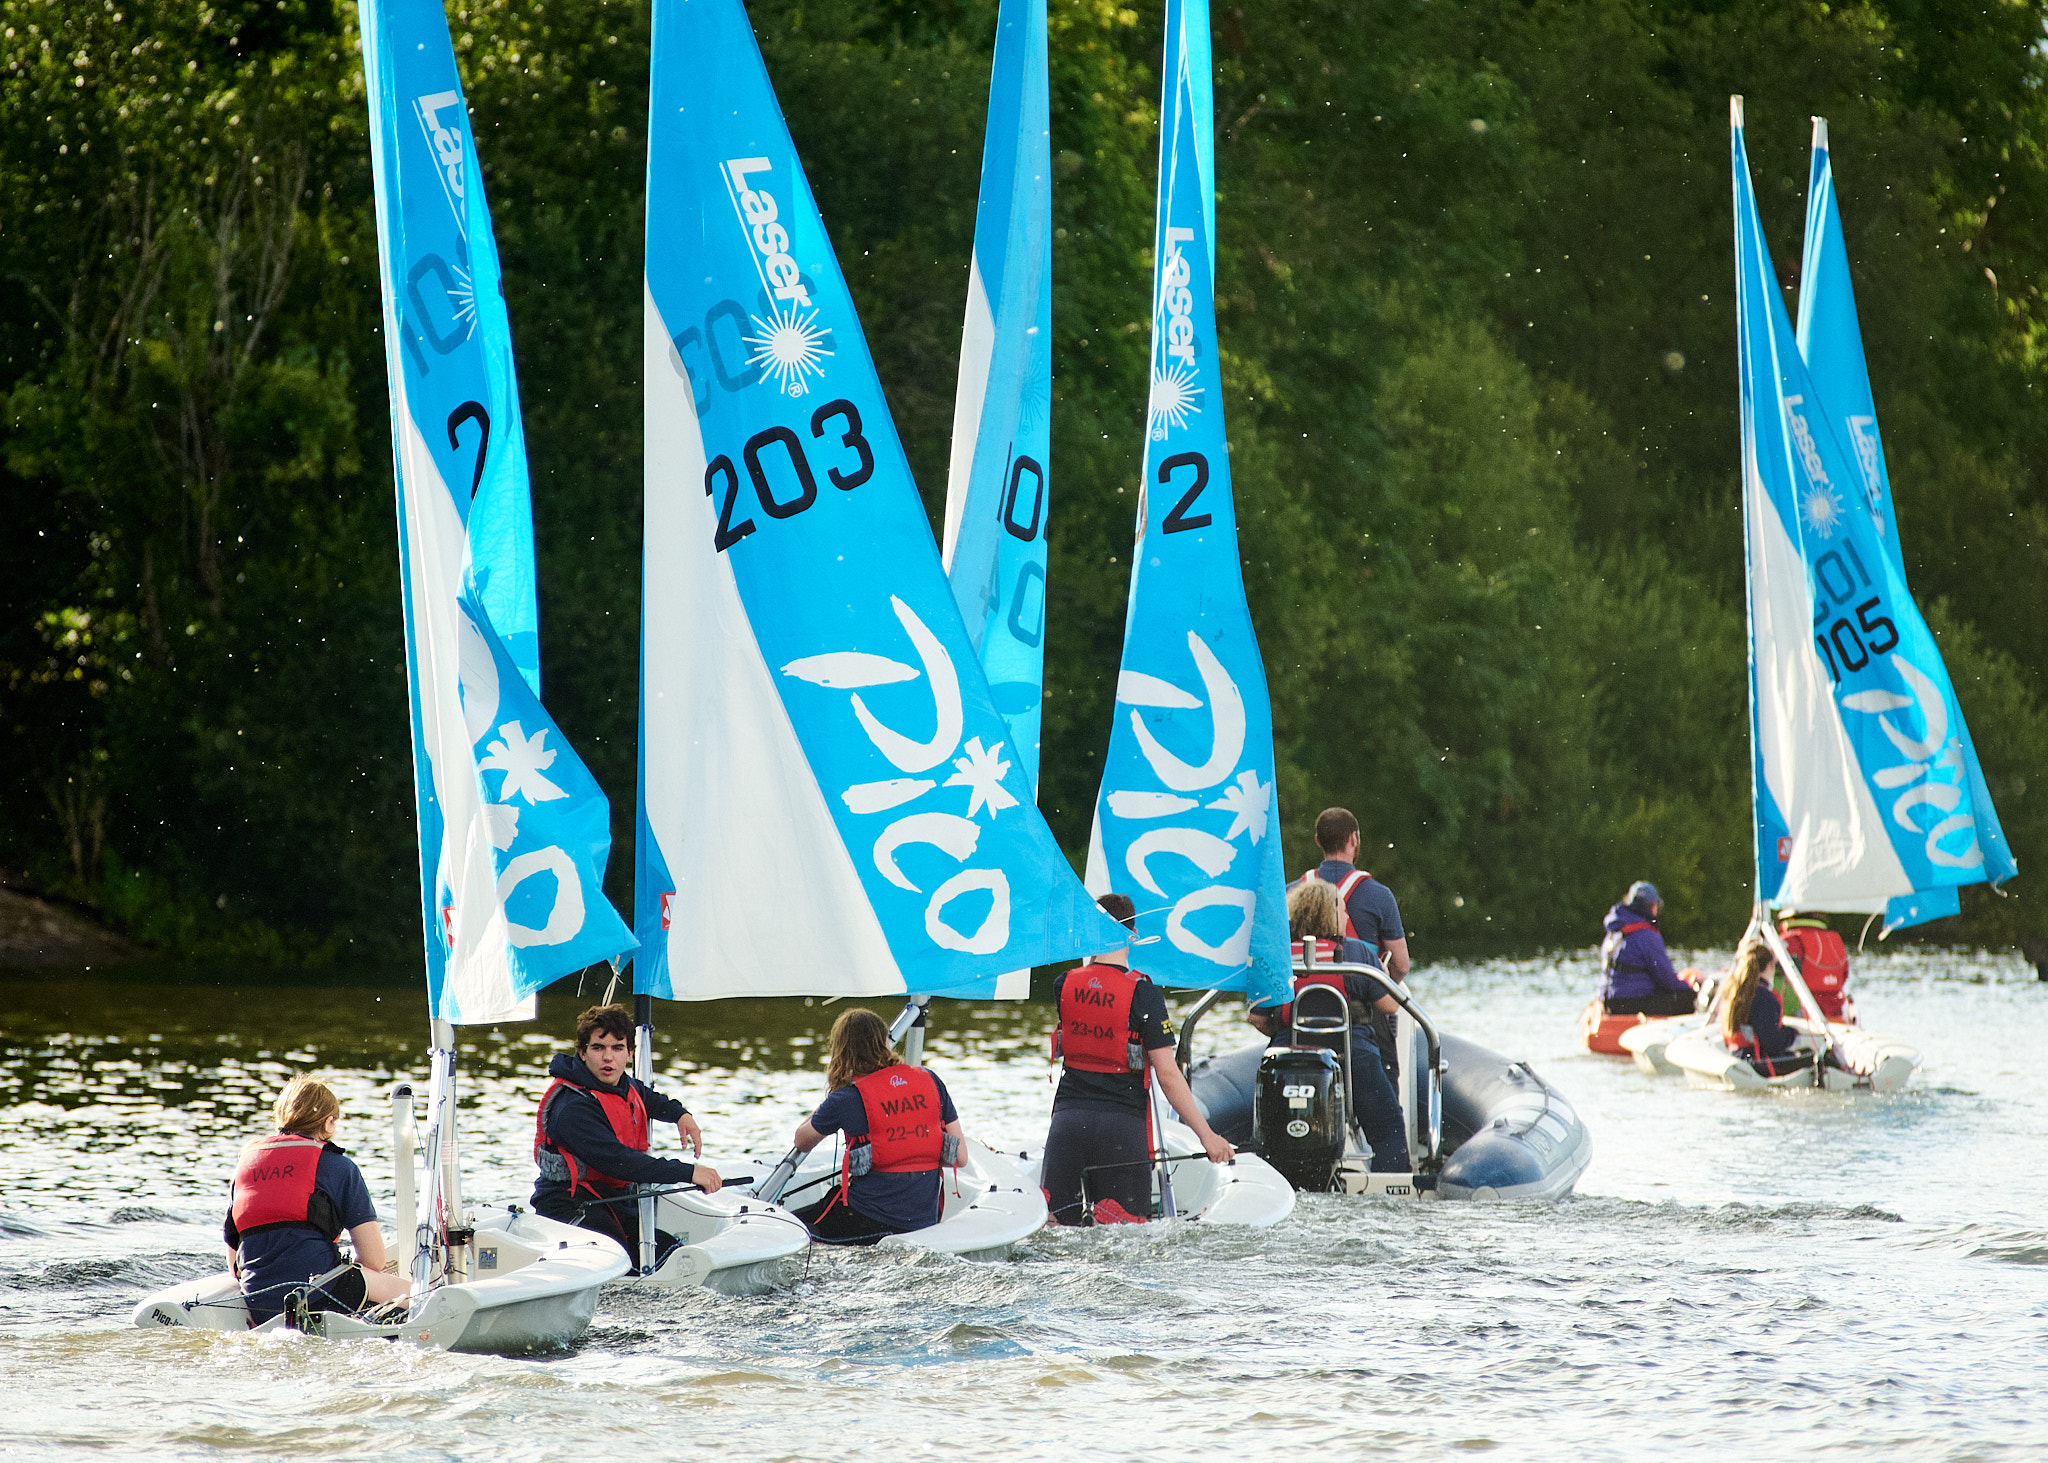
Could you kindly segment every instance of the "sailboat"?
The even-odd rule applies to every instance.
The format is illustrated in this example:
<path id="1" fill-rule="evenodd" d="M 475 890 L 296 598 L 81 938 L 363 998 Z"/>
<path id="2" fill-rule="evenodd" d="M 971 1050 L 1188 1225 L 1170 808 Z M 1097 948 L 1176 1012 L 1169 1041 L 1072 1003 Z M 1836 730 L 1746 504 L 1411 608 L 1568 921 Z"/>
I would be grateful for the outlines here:
<path id="1" fill-rule="evenodd" d="M 993 997 L 1002 974 L 1108 947 L 1122 936 L 1073 875 L 1036 808 L 1032 788 L 948 583 L 847 288 L 739 0 L 656 0 L 650 121 L 644 350 L 646 390 L 645 554 L 634 992 L 651 1001 L 777 996 L 908 998 L 893 1030 L 902 1040 L 934 994 Z M 964 1255 L 998 1253 L 1044 1224 L 1044 1200 L 1011 1159 L 969 1138 L 939 1224 L 907 1240 Z M 803 1162 L 718 1164 L 770 1199 L 820 1194 L 839 1170 L 823 1146 Z"/>
<path id="2" fill-rule="evenodd" d="M 376 1319 L 291 1310 L 265 1324 L 338 1337 L 380 1336 L 464 1351 L 521 1351 L 566 1345 L 589 1326 L 601 1286 L 626 1272 L 629 1259 L 613 1240 L 517 1209 L 470 1206 L 460 1189 L 455 1026 L 532 1019 L 539 986 L 630 949 L 635 941 L 601 892 L 610 832 L 606 799 L 541 704 L 531 509 L 523 434 L 499 264 L 444 11 L 434 0 L 376 0 L 361 7 L 380 251 L 420 843 L 422 914 L 431 1031 L 425 1194 L 415 1193 L 415 1110 L 410 1083 L 393 1090 L 397 1256 L 413 1287 L 401 1312 Z M 222 1273 L 147 1298 L 134 1313 L 137 1326 L 248 1327 L 236 1277 Z"/>
<path id="3" fill-rule="evenodd" d="M 1748 934 L 1767 943 L 1801 1011 L 1794 1021 L 1815 1058 L 1807 1070 L 1773 1077 L 1727 1049 L 1711 1025 L 1678 1033 L 1662 1055 L 1697 1084 L 1743 1088 L 1797 1084 L 1890 1091 L 1906 1083 L 1919 1059 L 1911 1047 L 1826 1017 L 1772 920 L 1772 910 L 1861 913 L 1896 926 L 1953 911 L 1956 887 L 1977 882 L 2000 883 L 2015 871 L 1939 650 L 1907 587 L 1849 281 L 1824 124 L 1817 119 L 1799 333 L 1787 315 L 1760 226 L 1744 145 L 1741 97 L 1731 99 L 1751 675 L 1751 708 L 1757 892 Z"/>

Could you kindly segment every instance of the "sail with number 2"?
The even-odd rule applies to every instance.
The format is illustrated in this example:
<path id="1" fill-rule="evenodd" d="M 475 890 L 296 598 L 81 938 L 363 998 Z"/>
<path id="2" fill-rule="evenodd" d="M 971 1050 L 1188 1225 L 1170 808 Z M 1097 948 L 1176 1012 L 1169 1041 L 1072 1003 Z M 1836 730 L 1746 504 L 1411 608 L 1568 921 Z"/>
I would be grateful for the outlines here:
<path id="1" fill-rule="evenodd" d="M 498 257 L 445 15 L 439 4 L 376 0 L 361 7 L 391 409 L 420 839 L 423 921 L 432 1015 L 453 1023 L 532 1018 L 534 991 L 565 974 L 632 949 L 634 940 L 601 891 L 611 832 L 607 800 L 541 704 L 532 519 L 524 441 Z"/>
<path id="2" fill-rule="evenodd" d="M 1140 934 L 1153 939 L 1140 961 L 1152 977 L 1176 985 L 1242 990 L 1279 1000 L 1291 986 L 1268 690 L 1239 565 L 1214 309 L 1215 251 L 1209 16 L 1206 0 L 1169 0 L 1153 281 L 1152 360 L 1147 436 L 1117 708 L 1098 801 L 1088 864 L 1089 887 L 1127 893 L 1138 908 Z"/>
<path id="3" fill-rule="evenodd" d="M 1774 908 L 1880 914 L 1903 896 L 2010 876 L 2014 867 L 1968 747 L 1962 714 L 1932 635 L 1907 589 L 1888 514 L 1875 505 L 1840 433 L 1855 426 L 1828 393 L 1844 389 L 1837 348 L 1809 339 L 1825 381 L 1803 360 L 1760 226 L 1744 147 L 1741 98 L 1731 100 L 1745 528 L 1747 553 L 1758 900 Z M 1846 293 L 1810 307 L 1810 322 L 1839 317 Z"/>
<path id="4" fill-rule="evenodd" d="M 997 974 L 1107 948 L 1122 932 L 1095 907 L 1055 844 L 958 612 L 851 300 L 739 0 L 656 0 L 654 23 L 644 320 L 646 459 L 638 866 L 636 990 L 660 997 L 993 992 Z"/>

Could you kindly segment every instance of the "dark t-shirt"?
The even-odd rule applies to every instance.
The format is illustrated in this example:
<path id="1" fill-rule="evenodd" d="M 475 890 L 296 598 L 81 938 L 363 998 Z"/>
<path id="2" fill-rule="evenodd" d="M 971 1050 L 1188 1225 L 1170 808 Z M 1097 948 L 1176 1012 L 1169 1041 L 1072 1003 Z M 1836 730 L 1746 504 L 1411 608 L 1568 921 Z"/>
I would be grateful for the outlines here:
<path id="1" fill-rule="evenodd" d="M 1142 1114 L 1146 1109 L 1144 1072 L 1098 1073 L 1064 1067 L 1053 1103 L 1054 1109 L 1083 1108 Z M 1131 1016 L 1145 1052 L 1175 1046 L 1177 1039 L 1161 989 L 1149 980 L 1141 980 L 1133 993 Z M 1055 1009 L 1069 973 L 1064 973 L 1054 981 Z"/>
<path id="2" fill-rule="evenodd" d="M 1345 901 L 1346 911 L 1352 922 L 1356 938 L 1377 950 L 1389 941 L 1406 938 L 1396 900 L 1387 886 L 1369 877 L 1359 881 Z M 1317 868 L 1316 875 L 1321 881 L 1338 886 L 1355 871 L 1354 865 L 1341 860 L 1327 859 Z"/>
<path id="3" fill-rule="evenodd" d="M 280 1312 L 286 1292 L 333 1269 L 341 1260 L 334 1241 L 312 1227 L 294 1225 L 263 1229 L 244 1237 L 239 1234 L 230 1214 L 223 1227 L 224 1242 L 238 1250 L 243 1289 L 253 1320 L 259 1324 Z M 376 1220 L 375 1210 L 359 1167 L 342 1149 L 329 1144 L 319 1158 L 310 1213 L 335 1227 L 337 1233 Z"/>
<path id="4" fill-rule="evenodd" d="M 856 1211 L 900 1234 L 937 1224 L 941 1216 L 941 1170 L 922 1173 L 871 1173 L 852 1177 L 846 1202 Z M 809 1119 L 812 1127 L 823 1135 L 844 1132 L 850 1138 L 868 1134 L 867 1116 L 858 1089 L 850 1084 L 829 1093 Z M 943 1081 L 933 1074 L 940 1098 L 942 1123 L 955 1123 L 959 1116 Z"/>

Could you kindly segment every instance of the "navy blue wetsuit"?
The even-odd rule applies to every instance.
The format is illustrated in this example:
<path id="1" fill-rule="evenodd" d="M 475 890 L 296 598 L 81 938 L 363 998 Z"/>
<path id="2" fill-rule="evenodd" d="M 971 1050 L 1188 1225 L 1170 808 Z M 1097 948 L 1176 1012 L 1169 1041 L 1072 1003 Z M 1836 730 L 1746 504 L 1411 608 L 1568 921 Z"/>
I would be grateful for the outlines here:
<path id="1" fill-rule="evenodd" d="M 375 1220 L 376 1214 L 360 1169 L 343 1149 L 329 1143 L 319 1157 L 308 1223 L 266 1227 L 241 1236 L 231 1215 L 223 1225 L 224 1242 L 237 1250 L 243 1292 L 253 1325 L 261 1324 L 282 1312 L 287 1294 L 343 1263 L 336 1240 L 341 1232 Z M 316 1309 L 354 1309 L 363 1299 L 360 1276 L 352 1273 L 336 1281 L 333 1297 L 315 1297 Z M 323 1298 L 339 1303 L 323 1306 L 317 1304 Z"/>
<path id="2" fill-rule="evenodd" d="M 1135 1218 L 1145 1219 L 1151 1211 L 1152 1183 L 1146 1073 L 1095 1073 L 1064 1066 L 1055 1095 L 1040 1177 L 1055 1222 L 1072 1226 L 1091 1223 L 1093 1204 L 1110 1199 Z M 1132 996 L 1131 1020 L 1145 1052 L 1174 1047 L 1177 1039 L 1161 989 L 1148 980 L 1139 982 Z M 1054 983 L 1055 1010 L 1068 975 L 1064 972 Z"/>
<path id="3" fill-rule="evenodd" d="M 832 1239 L 873 1239 L 889 1233 L 905 1233 L 937 1224 L 942 1215 L 941 1170 L 923 1172 L 862 1174 L 851 1177 L 845 1204 L 857 1222 L 833 1223 L 827 1218 L 831 1197 L 795 1211 L 808 1222 L 828 1220 L 819 1236 Z M 823 1136 L 841 1132 L 849 1138 L 864 1137 L 870 1132 L 866 1112 L 858 1087 L 850 1084 L 830 1092 L 809 1119 L 811 1126 Z M 942 1080 L 932 1074 L 939 1093 L 942 1125 L 958 1122 L 957 1110 Z"/>

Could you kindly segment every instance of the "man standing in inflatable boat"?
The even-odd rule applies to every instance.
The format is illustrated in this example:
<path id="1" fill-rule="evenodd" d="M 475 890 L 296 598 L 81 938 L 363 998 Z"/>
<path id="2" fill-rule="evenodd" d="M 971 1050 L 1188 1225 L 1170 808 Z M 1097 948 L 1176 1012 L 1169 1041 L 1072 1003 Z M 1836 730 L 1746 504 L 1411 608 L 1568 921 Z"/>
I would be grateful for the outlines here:
<path id="1" fill-rule="evenodd" d="M 651 1121 L 674 1122 L 681 1140 L 700 1154 L 701 1138 L 697 1124 L 680 1102 L 661 1094 L 630 1075 L 634 1030 L 630 1014 L 620 1005 L 588 1007 L 577 1019 L 575 1054 L 558 1054 L 549 1065 L 550 1082 L 536 1114 L 534 1158 L 539 1174 L 531 1201 L 537 1213 L 618 1239 L 630 1257 L 639 1255 L 638 1205 L 633 1201 L 636 1185 L 693 1183 L 712 1193 L 722 1185 L 718 1174 L 706 1165 L 654 1156 L 649 1152 Z M 657 1261 L 674 1237 L 657 1235 Z"/>
<path id="2" fill-rule="evenodd" d="M 1043 1161 L 1042 1177 L 1053 1224 L 1074 1225 L 1107 1222 L 1144 1222 L 1151 1212 L 1152 1149 L 1150 1085 L 1155 1079 L 1174 1111 L 1198 1138 L 1211 1161 L 1223 1164 L 1234 1156 L 1233 1146 L 1212 1130 L 1198 1108 L 1175 1058 L 1176 1039 L 1161 990 L 1140 972 L 1129 968 L 1129 945 L 1096 956 L 1057 978 L 1054 988 L 1059 1023 L 1053 1036 L 1053 1058 L 1062 1064 Z M 1135 930 L 1135 908 L 1129 897 L 1112 892 L 1099 897 L 1099 905 L 1128 929 Z"/>
<path id="3" fill-rule="evenodd" d="M 1398 904 L 1387 886 L 1355 866 L 1361 843 L 1360 823 L 1348 809 L 1332 807 L 1318 815 L 1313 836 L 1325 857 L 1319 865 L 1303 874 L 1289 889 L 1313 878 L 1336 887 L 1342 909 L 1344 938 L 1362 941 L 1374 952 L 1376 964 L 1394 979 L 1405 981 L 1411 962 Z"/>

